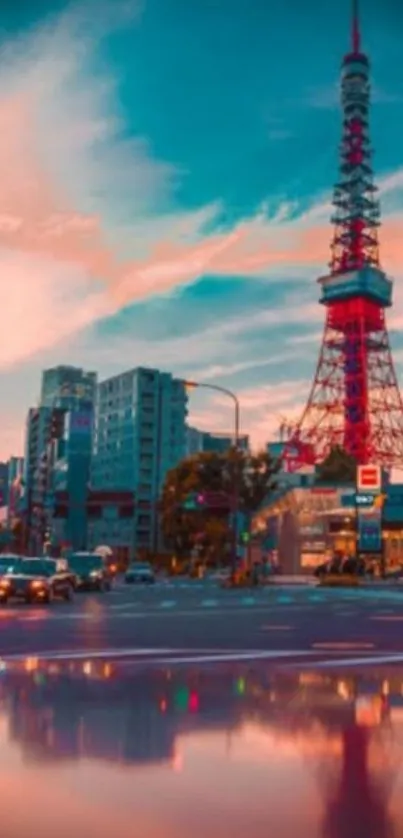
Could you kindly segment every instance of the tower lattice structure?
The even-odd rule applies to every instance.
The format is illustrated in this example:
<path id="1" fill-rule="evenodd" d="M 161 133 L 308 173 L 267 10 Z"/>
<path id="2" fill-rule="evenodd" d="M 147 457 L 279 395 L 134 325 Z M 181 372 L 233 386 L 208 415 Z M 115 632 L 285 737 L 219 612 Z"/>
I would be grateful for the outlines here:
<path id="1" fill-rule="evenodd" d="M 321 288 L 320 302 L 326 307 L 324 334 L 315 375 L 308 402 L 290 442 L 299 462 L 313 463 L 322 461 L 333 446 L 341 446 L 361 464 L 376 463 L 388 470 L 403 465 L 403 405 L 394 368 L 384 310 L 392 305 L 392 283 L 380 266 L 378 235 L 380 223 L 380 210 L 373 178 L 372 159 L 369 131 L 370 83 L 370 67 L 368 57 L 362 52 L 357 0 L 353 4 L 351 49 L 342 62 L 341 98 L 343 119 L 339 181 L 334 188 L 333 203 L 334 234 L 331 249 L 330 273 L 318 280 Z"/>

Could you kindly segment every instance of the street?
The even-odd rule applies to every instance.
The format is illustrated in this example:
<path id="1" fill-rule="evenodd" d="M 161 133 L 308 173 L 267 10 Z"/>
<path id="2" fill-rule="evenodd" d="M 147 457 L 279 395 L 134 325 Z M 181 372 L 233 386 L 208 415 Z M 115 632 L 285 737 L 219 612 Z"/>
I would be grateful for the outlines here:
<path id="1" fill-rule="evenodd" d="M 128 587 L 119 580 L 111 594 L 77 594 L 72 603 L 57 602 L 50 606 L 9 605 L 0 610 L 0 656 L 75 652 L 87 657 L 91 652 L 142 655 L 187 655 L 196 651 L 198 657 L 212 653 L 233 658 L 239 653 L 258 652 L 270 656 L 312 654 L 401 653 L 403 658 L 403 588 L 320 589 L 308 586 L 275 586 L 254 590 L 223 590 L 213 581 L 176 581 L 159 583 L 152 587 Z"/>

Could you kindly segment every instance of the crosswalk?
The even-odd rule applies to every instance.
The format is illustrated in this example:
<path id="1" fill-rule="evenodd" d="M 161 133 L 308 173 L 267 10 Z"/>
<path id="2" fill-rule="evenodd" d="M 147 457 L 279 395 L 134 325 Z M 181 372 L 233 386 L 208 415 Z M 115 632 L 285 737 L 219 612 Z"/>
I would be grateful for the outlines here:
<path id="1" fill-rule="evenodd" d="M 340 592 L 305 589 L 302 596 L 300 591 L 269 588 L 256 591 L 233 591 L 228 595 L 224 591 L 207 589 L 199 586 L 197 591 L 193 584 L 175 586 L 161 585 L 152 591 L 133 590 L 119 584 L 108 596 L 96 597 L 77 597 L 74 603 L 69 606 L 57 602 L 53 607 L 12 605 L 0 608 L 0 626 L 5 621 L 32 622 L 60 620 L 67 621 L 92 621 L 144 619 L 151 615 L 158 615 L 168 617 L 202 615 L 234 614 L 249 610 L 268 614 L 273 610 L 285 613 L 287 623 L 291 615 L 322 608 L 331 608 L 334 617 L 351 618 L 358 613 L 358 605 L 367 599 L 369 592 L 363 591 Z M 402 592 L 377 591 L 369 604 L 375 606 L 371 619 L 383 622 L 403 620 L 403 601 Z M 181 586 L 193 588 L 191 597 L 180 595 Z M 283 622 L 280 616 L 279 625 Z"/>

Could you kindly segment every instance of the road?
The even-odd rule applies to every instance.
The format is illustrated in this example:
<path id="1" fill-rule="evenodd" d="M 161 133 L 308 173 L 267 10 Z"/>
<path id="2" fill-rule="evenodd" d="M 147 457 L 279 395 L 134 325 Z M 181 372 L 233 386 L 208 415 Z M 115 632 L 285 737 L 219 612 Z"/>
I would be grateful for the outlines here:
<path id="1" fill-rule="evenodd" d="M 77 594 L 73 603 L 55 603 L 51 606 L 9 605 L 0 609 L 0 656 L 66 652 L 87 655 L 94 651 L 117 651 L 121 654 L 158 654 L 162 649 L 164 655 L 219 654 L 238 654 L 252 650 L 266 655 L 321 654 L 401 653 L 403 659 L 403 589 L 320 589 L 309 587 L 271 587 L 255 591 L 224 591 L 214 582 L 159 583 L 152 588 L 130 587 L 118 582 L 110 594 Z"/>

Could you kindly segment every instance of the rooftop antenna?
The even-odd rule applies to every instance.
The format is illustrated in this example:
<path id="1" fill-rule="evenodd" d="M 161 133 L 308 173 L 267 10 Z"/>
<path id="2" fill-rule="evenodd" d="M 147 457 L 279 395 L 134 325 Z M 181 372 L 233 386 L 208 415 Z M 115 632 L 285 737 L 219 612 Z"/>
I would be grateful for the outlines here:
<path id="1" fill-rule="evenodd" d="M 352 46 L 354 54 L 360 54 L 360 43 L 361 39 L 360 35 L 359 12 L 359 0 L 352 0 Z"/>

